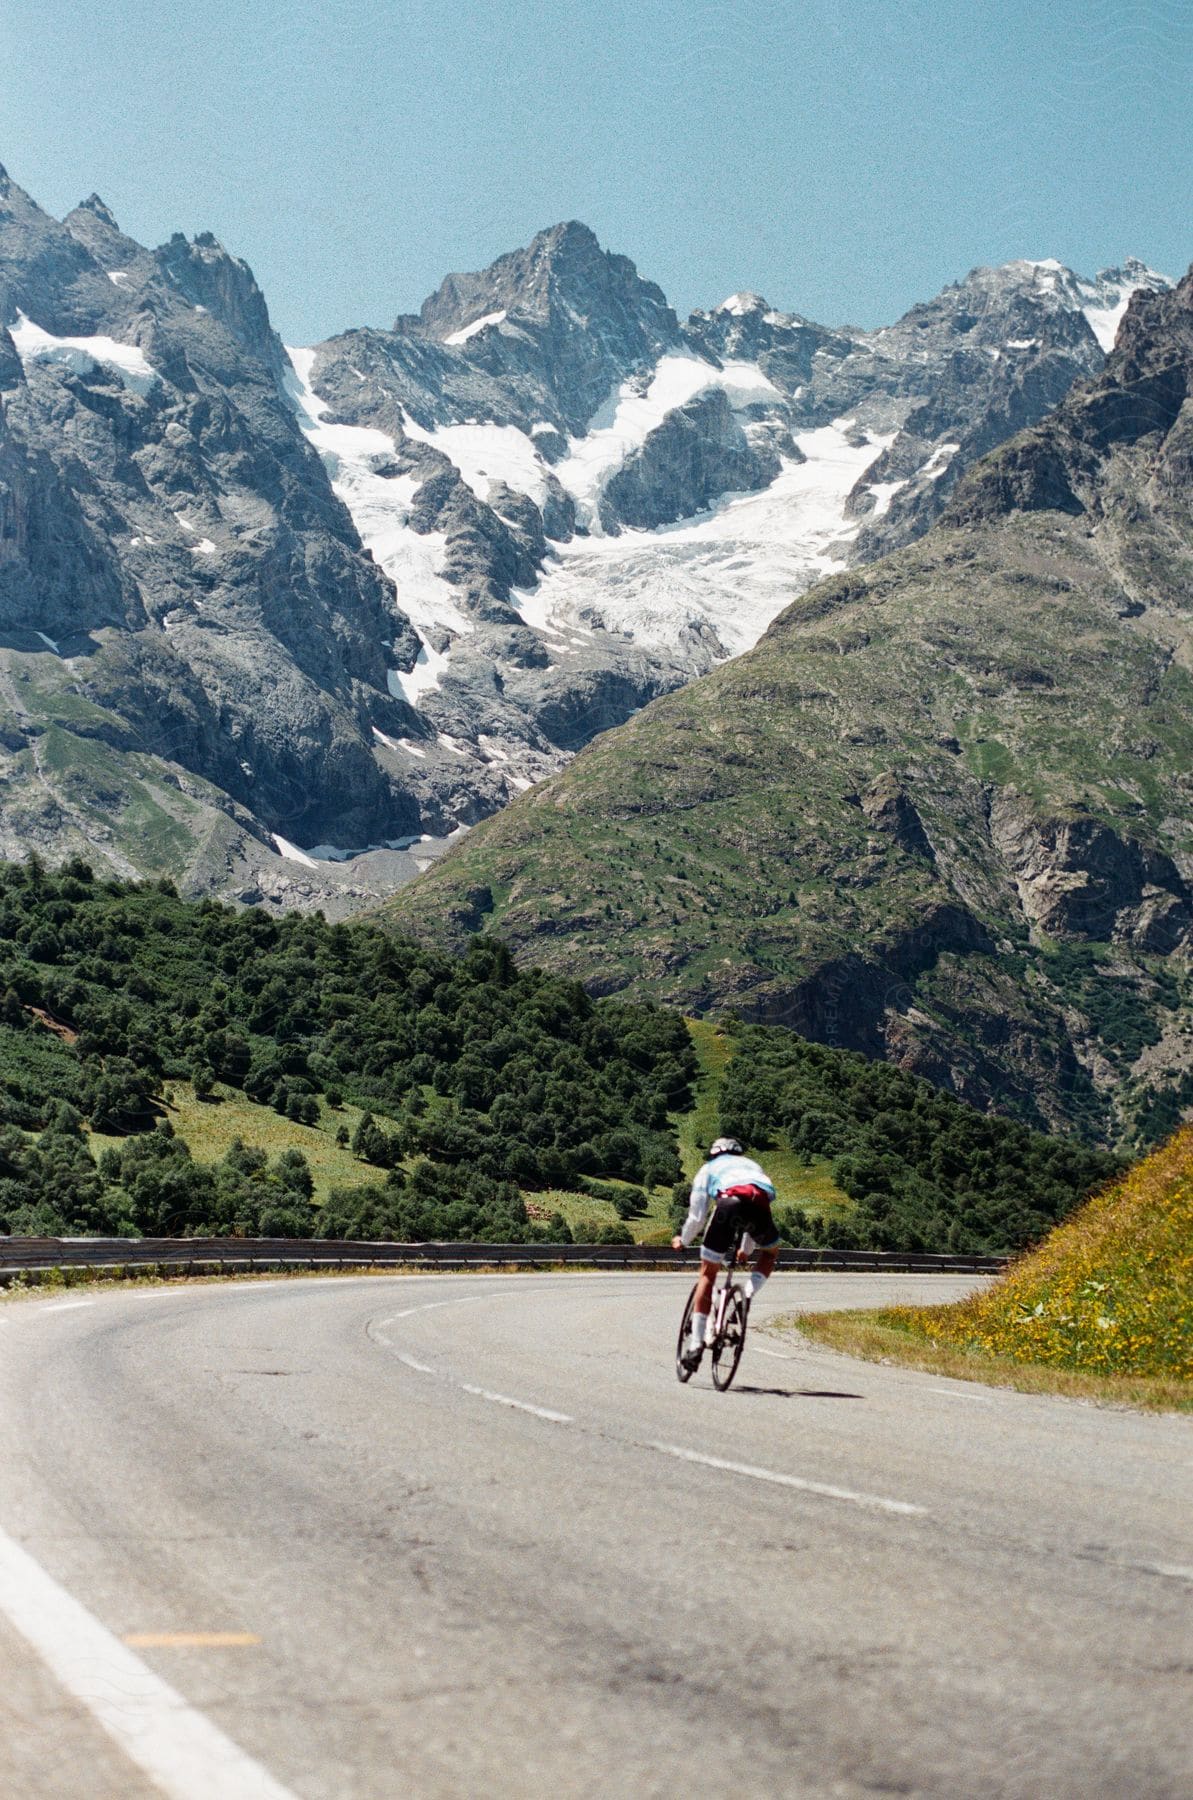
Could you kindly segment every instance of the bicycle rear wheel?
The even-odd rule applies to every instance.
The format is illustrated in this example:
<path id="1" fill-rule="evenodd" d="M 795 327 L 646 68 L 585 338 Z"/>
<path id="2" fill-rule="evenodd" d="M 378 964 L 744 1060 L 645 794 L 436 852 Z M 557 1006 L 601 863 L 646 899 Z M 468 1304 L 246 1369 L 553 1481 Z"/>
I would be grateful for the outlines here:
<path id="1" fill-rule="evenodd" d="M 676 1374 L 679 1381 L 684 1384 L 691 1379 L 694 1369 L 684 1365 L 684 1353 L 690 1331 L 690 1323 L 693 1311 L 696 1288 L 695 1283 L 689 1294 L 682 1319 L 676 1346 Z"/>
<path id="2" fill-rule="evenodd" d="M 747 1321 L 747 1306 L 740 1290 L 735 1285 L 730 1291 L 726 1304 L 722 1329 L 713 1347 L 711 1371 L 714 1387 L 724 1392 L 734 1379 L 744 1347 Z"/>

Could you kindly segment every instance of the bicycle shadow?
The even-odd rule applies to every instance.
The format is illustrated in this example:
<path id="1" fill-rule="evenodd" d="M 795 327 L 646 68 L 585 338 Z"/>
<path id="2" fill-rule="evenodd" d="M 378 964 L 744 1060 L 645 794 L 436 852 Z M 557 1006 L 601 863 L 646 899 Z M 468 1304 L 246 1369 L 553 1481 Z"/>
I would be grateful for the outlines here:
<path id="1" fill-rule="evenodd" d="M 736 1385 L 735 1392 L 766 1396 L 790 1398 L 803 1397 L 836 1399 L 841 1400 L 863 1400 L 867 1396 L 849 1391 L 798 1389 L 789 1389 L 778 1387 L 766 1387 L 753 1384 L 742 1383 Z"/>

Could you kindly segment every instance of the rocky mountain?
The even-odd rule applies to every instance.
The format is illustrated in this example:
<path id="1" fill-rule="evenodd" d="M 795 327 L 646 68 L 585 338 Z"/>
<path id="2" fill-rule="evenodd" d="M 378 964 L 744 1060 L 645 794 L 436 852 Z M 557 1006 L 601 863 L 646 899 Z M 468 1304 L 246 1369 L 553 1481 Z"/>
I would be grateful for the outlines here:
<path id="1" fill-rule="evenodd" d="M 696 1011 L 724 1008 L 901 1063 L 979 1104 L 1111 1141 L 1153 1138 L 1193 1102 L 1193 270 L 1176 289 L 1136 291 L 1103 371 L 1078 383 L 1044 420 L 980 459 L 955 481 L 941 518 L 927 533 L 877 561 L 830 575 L 787 607 L 754 648 L 587 747 L 565 771 L 483 825 L 388 909 L 401 928 L 442 941 L 493 931 L 529 960 L 580 975 L 594 991 L 654 996 Z M 1006 280 L 982 274 L 933 303 L 929 334 L 965 304 L 966 336 L 982 332 L 983 301 Z M 1037 316 L 1073 326 L 1063 274 L 1050 268 L 1030 285 Z M 901 479 L 897 434 L 883 453 L 890 480 Z M 735 316 L 751 331 L 758 307 L 743 299 Z M 927 443 L 915 411 L 898 429 Z M 962 355 L 999 367 L 981 341 Z"/>
<path id="2" fill-rule="evenodd" d="M 307 845 L 347 833 L 361 844 L 420 831 L 417 805 L 374 753 L 375 733 L 408 730 L 411 709 L 388 690 L 388 671 L 412 665 L 419 646 L 390 582 L 369 558 L 281 390 L 285 358 L 250 270 L 206 235 L 148 252 L 124 236 L 96 197 L 58 224 L 0 173 L 0 691 L 4 698 L 0 851 L 15 856 L 37 846 L 57 858 L 79 851 L 122 873 L 165 872 L 224 892 L 255 892 L 260 873 L 285 869 L 272 833 Z"/>
<path id="3" fill-rule="evenodd" d="M 250 270 L 207 233 L 147 250 L 126 236 L 95 195 L 59 223 L 0 175 L 0 852 L 82 853 L 119 872 L 173 873 L 190 889 L 345 911 L 399 886 L 456 834 L 559 768 L 596 734 L 752 644 L 786 603 L 814 580 L 921 534 L 976 455 L 1044 412 L 1079 377 L 1097 372 L 1126 295 L 1164 282 L 1136 263 L 1087 282 L 1051 263 L 980 270 L 885 331 L 828 330 L 743 293 L 681 324 L 661 292 L 578 223 L 561 224 L 479 273 L 449 276 L 416 316 L 284 351 Z"/>
<path id="4" fill-rule="evenodd" d="M 828 330 L 744 292 L 680 325 L 659 291 L 576 223 L 557 227 L 482 273 L 450 276 L 417 316 L 399 318 L 390 332 L 355 331 L 293 356 L 298 414 L 366 543 L 392 578 L 424 644 L 415 669 L 398 682 L 426 729 L 394 751 L 433 829 L 473 822 L 565 762 L 588 738 L 752 644 L 791 597 L 828 572 L 870 559 L 923 533 L 973 459 L 1046 413 L 1079 378 L 1099 371 L 1130 292 L 1168 284 L 1137 262 L 1087 281 L 1051 262 L 980 269 L 884 331 Z"/>

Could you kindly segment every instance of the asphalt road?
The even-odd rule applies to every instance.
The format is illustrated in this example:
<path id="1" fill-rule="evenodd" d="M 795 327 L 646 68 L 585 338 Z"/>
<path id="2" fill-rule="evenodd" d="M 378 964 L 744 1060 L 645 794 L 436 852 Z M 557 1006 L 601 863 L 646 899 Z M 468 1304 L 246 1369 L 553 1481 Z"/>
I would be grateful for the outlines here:
<path id="1" fill-rule="evenodd" d="M 956 1295 L 966 1277 L 775 1276 L 761 1298 L 736 1387 L 718 1396 L 703 1373 L 681 1389 L 670 1357 L 685 1281 L 665 1274 L 309 1279 L 65 1296 L 0 1304 L 0 1794 L 7 1800 L 130 1800 L 164 1791 L 180 1800 L 345 1800 L 377 1796 L 907 1796 L 1186 1799 L 1193 1793 L 1193 1419 L 1116 1412 L 857 1363 L 758 1329 L 791 1308 Z"/>

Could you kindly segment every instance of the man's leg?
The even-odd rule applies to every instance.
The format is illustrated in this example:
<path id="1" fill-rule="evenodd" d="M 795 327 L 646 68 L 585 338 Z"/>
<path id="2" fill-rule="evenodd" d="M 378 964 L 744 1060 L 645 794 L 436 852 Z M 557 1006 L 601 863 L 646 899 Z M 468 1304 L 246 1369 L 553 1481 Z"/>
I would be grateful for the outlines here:
<path id="1" fill-rule="evenodd" d="M 747 1298 L 752 1300 L 775 1268 L 778 1258 L 778 1246 L 770 1249 L 760 1250 L 756 1258 L 755 1267 L 747 1285 Z"/>
<path id="2" fill-rule="evenodd" d="M 698 1356 L 702 1351 L 705 1343 L 715 1281 L 719 1265 L 702 1253 L 700 1268 L 696 1286 L 688 1347 L 689 1354 Z"/>

